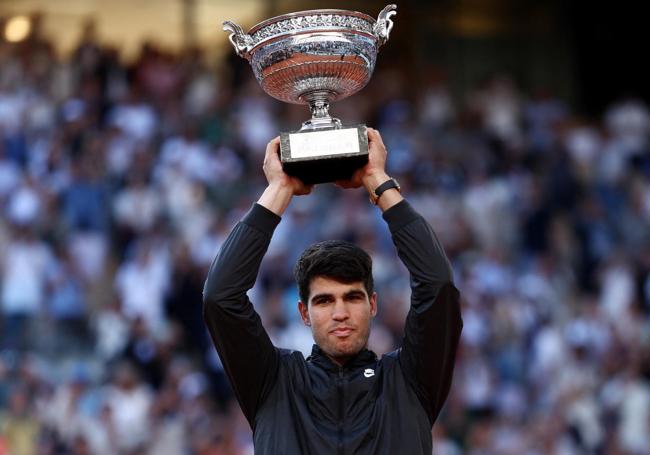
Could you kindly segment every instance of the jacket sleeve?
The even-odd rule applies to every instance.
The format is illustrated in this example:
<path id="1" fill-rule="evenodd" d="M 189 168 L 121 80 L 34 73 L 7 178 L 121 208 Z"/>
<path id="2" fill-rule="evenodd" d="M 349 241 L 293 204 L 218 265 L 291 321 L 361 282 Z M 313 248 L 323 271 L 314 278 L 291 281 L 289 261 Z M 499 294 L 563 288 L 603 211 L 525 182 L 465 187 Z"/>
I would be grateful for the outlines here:
<path id="1" fill-rule="evenodd" d="M 256 411 L 257 412 L 275 378 L 279 362 L 279 355 L 263 326 L 259 317 L 246 293 L 254 285 L 262 259 L 267 250 L 273 232 L 281 218 L 257 203 L 252 208 L 233 229 L 225 241 L 210 268 L 203 292 L 203 316 L 213 341 L 243 412 L 253 428 Z"/>
<path id="2" fill-rule="evenodd" d="M 460 312 L 459 293 L 453 283 L 452 271 L 444 251 L 431 226 L 405 200 L 388 209 L 383 215 L 388 224 L 398 255 L 410 273 L 411 303 L 406 320 L 403 343 L 399 353 L 399 362 L 407 380 L 414 389 L 429 415 L 432 424 L 436 419 L 448 395 L 450 389 L 456 353 L 462 327 L 462 321 Z"/>

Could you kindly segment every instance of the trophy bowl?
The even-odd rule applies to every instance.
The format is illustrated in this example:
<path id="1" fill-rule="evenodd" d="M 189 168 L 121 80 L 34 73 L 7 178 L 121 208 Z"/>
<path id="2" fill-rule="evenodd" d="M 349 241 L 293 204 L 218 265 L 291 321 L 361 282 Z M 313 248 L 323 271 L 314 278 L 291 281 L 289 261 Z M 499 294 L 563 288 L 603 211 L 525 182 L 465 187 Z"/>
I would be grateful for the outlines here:
<path id="1" fill-rule="evenodd" d="M 238 54 L 249 61 L 256 79 L 267 94 L 283 102 L 309 105 L 313 118 L 304 122 L 299 132 L 325 132 L 329 130 L 345 130 L 338 119 L 329 116 L 329 103 L 349 97 L 362 89 L 369 81 L 374 69 L 379 48 L 387 41 L 393 26 L 391 18 L 396 12 L 396 5 L 392 4 L 385 7 L 380 13 L 377 20 L 363 13 L 337 9 L 311 10 L 286 14 L 262 21 L 245 33 L 239 25 L 229 21 L 223 23 L 224 30 L 230 32 L 229 39 Z M 331 155 L 357 157 L 364 154 L 367 161 L 367 139 L 365 125 L 354 128 L 346 128 L 356 132 L 313 135 L 306 142 L 304 137 L 295 138 L 294 154 L 289 151 L 291 139 L 286 133 L 282 133 L 281 154 L 283 164 L 295 161 L 318 160 L 312 165 L 319 166 L 324 164 L 323 159 Z M 322 180 L 335 177 L 320 176 L 316 180 Z M 305 179 L 314 181 L 314 176 Z"/>

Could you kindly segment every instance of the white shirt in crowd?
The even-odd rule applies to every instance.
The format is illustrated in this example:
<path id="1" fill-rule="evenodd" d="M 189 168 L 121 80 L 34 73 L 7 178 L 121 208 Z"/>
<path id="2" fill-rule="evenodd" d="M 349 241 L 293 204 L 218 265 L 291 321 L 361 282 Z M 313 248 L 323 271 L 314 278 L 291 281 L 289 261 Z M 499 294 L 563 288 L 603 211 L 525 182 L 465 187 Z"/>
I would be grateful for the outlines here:
<path id="1" fill-rule="evenodd" d="M 14 240 L 8 246 L 1 259 L 2 263 L 0 279 L 2 312 L 9 315 L 16 314 L 34 315 L 40 310 L 45 298 L 45 290 L 47 279 L 47 272 L 53 258 L 50 248 L 42 240 Z"/>

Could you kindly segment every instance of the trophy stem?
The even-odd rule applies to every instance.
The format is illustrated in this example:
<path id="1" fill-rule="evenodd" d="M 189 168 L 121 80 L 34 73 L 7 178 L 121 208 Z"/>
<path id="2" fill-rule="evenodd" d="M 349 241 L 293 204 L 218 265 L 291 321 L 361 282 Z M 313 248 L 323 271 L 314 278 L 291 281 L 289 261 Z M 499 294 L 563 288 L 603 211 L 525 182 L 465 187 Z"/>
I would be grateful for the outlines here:
<path id="1" fill-rule="evenodd" d="M 315 100 L 310 102 L 310 108 L 313 118 L 325 118 L 329 117 L 329 102 L 326 100 Z"/>
<path id="2" fill-rule="evenodd" d="M 311 119 L 302 123 L 301 131 L 317 130 L 326 129 L 337 129 L 341 128 L 341 123 L 339 119 L 333 118 L 329 115 L 329 99 L 335 95 L 334 93 L 326 90 L 319 90 L 317 91 L 313 91 L 303 95 L 300 98 L 308 102 L 312 115 Z"/>

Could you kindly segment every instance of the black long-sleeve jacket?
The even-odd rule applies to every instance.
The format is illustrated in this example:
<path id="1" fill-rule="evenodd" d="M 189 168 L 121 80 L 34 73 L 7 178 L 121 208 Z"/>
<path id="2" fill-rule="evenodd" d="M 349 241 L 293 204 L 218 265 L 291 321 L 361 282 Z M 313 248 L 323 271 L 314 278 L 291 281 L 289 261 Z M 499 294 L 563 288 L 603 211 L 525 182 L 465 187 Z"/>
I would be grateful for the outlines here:
<path id="1" fill-rule="evenodd" d="M 456 351 L 462 327 L 458 292 L 452 282 L 451 270 L 443 250 L 431 227 L 405 200 L 384 212 L 398 254 L 410 273 L 412 293 L 402 347 L 379 358 L 369 350 L 363 350 L 341 367 L 337 366 L 315 345 L 311 355 L 306 360 L 301 353 L 274 347 L 246 293 L 254 284 L 261 262 L 280 217 L 256 203 L 231 232 L 213 263 L 204 288 L 204 318 L 241 407 L 253 430 L 255 454 L 432 454 L 431 428 L 449 392 Z"/>

